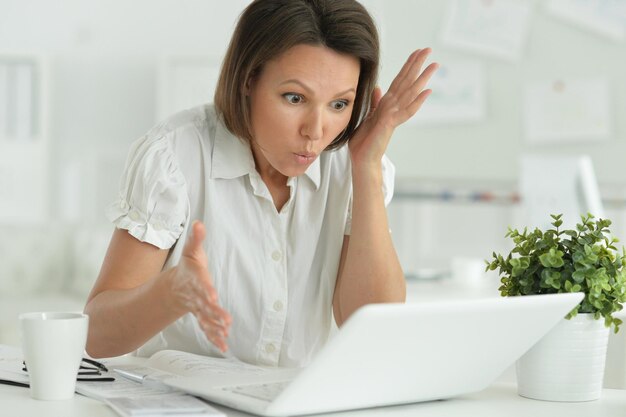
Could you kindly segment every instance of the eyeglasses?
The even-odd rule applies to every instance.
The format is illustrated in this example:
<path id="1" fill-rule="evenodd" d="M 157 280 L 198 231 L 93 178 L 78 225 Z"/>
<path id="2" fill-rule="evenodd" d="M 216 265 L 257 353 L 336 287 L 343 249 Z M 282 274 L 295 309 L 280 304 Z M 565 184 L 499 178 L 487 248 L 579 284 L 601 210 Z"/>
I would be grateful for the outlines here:
<path id="1" fill-rule="evenodd" d="M 110 382 L 115 381 L 115 377 L 103 376 L 102 372 L 108 372 L 108 368 L 103 364 L 99 362 L 89 358 L 82 358 L 78 373 L 77 381 L 89 381 Z M 21 371 L 28 372 L 25 361 L 23 361 L 23 367 Z"/>

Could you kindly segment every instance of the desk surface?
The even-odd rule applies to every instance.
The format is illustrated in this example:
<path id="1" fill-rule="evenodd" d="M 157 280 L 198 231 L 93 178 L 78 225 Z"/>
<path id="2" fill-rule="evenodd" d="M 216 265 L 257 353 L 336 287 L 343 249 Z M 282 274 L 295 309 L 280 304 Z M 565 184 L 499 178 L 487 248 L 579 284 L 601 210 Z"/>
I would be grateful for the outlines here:
<path id="1" fill-rule="evenodd" d="M 407 416 L 434 417 L 478 416 L 485 417 L 499 416 L 510 417 L 552 417 L 556 416 L 579 417 L 603 417 L 626 416 L 626 390 L 604 389 L 601 400 L 581 403 L 553 403 L 526 399 L 518 396 L 515 384 L 507 383 L 496 383 L 484 391 L 448 400 L 408 405 L 320 415 L 326 417 L 402 417 Z M 28 390 L 23 388 L 0 385 L 0 415 L 24 417 L 55 416 L 64 417 L 84 416 L 95 417 L 112 417 L 118 415 L 102 403 L 95 400 L 77 395 L 72 401 L 38 401 L 30 398 Z M 409 301 L 437 300 L 444 298 L 481 298 L 487 296 L 499 296 L 494 287 L 471 287 L 463 286 L 451 282 L 411 282 L 408 287 Z M 243 417 L 249 414 L 222 407 L 215 406 L 230 417 Z"/>
<path id="2" fill-rule="evenodd" d="M 496 384 L 481 392 L 448 400 L 339 413 L 323 414 L 324 417 L 401 417 L 405 416 L 436 417 L 474 416 L 489 417 L 493 416 L 518 417 L 550 417 L 557 416 L 580 417 L 612 417 L 626 415 L 626 391 L 622 390 L 604 389 L 601 400 L 578 403 L 564 403 L 537 401 L 518 397 L 515 384 Z M 95 417 L 112 417 L 117 415 L 104 404 L 99 401 L 77 395 L 73 400 L 61 401 L 39 401 L 31 399 L 27 389 L 0 385 L 0 402 L 3 415 L 24 417 L 55 416 L 64 417 L 84 416 Z M 230 417 L 250 416 L 249 414 L 217 406 Z"/>

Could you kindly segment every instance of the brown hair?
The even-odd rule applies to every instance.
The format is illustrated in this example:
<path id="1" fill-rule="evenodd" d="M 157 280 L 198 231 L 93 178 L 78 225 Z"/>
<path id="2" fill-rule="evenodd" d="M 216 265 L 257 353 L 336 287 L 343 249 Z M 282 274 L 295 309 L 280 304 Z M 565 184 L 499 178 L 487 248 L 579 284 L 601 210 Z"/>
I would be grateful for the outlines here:
<path id="1" fill-rule="evenodd" d="M 216 109 L 226 127 L 235 135 L 248 140 L 252 139 L 250 110 L 245 88 L 250 78 L 258 74 L 266 62 L 299 44 L 322 45 L 341 53 L 357 57 L 360 62 L 360 73 L 354 105 L 350 120 L 345 130 L 331 142 L 327 149 L 335 149 L 347 142 L 369 109 L 371 96 L 377 80 L 379 60 L 379 40 L 375 24 L 366 9 L 355 0 L 254 0 L 241 14 L 223 62 L 214 100 Z"/>

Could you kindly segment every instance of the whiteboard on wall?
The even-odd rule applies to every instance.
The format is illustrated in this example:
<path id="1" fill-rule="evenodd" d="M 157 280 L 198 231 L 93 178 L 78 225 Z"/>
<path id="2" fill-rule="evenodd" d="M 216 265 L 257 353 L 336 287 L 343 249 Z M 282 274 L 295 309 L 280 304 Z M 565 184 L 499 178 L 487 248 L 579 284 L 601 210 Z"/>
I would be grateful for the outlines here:
<path id="1" fill-rule="evenodd" d="M 626 1 L 622 0 L 550 0 L 546 5 L 546 9 L 555 16 L 579 27 L 582 29 L 589 30 L 613 40 L 621 41 L 626 40 Z"/>
<path id="2" fill-rule="evenodd" d="M 520 60 L 527 40 L 530 18 L 532 9 L 530 2 L 515 0 L 452 0 L 448 5 L 447 14 L 442 26 L 442 39 L 444 44 L 476 53 L 512 61 Z"/>
<path id="3" fill-rule="evenodd" d="M 530 83 L 526 88 L 524 104 L 525 126 L 526 137 L 530 142 L 543 143 L 559 143 L 584 140 L 589 141 L 607 140 L 612 136 L 610 88 L 608 80 L 594 77 L 582 79 L 560 79 Z"/>
<path id="4" fill-rule="evenodd" d="M 550 215 L 562 214 L 563 229 L 575 229 L 576 224 L 580 222 L 581 216 L 591 212 L 596 218 L 605 218 L 604 210 L 592 162 L 588 156 L 529 155 L 524 155 L 522 159 L 520 182 L 520 188 L 522 207 L 522 223 L 530 229 L 537 227 L 544 229 L 548 228 L 553 221 Z"/>

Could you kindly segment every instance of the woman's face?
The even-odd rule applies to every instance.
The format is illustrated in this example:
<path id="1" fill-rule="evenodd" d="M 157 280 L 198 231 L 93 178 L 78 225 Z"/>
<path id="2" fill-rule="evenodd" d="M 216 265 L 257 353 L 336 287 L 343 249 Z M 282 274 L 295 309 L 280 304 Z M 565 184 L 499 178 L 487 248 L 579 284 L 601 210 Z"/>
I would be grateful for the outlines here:
<path id="1" fill-rule="evenodd" d="M 338 53 L 326 46 L 296 45 L 265 64 L 261 72 L 250 81 L 249 90 L 252 124 L 252 137 L 251 145 L 258 173 L 291 177 L 303 174 L 319 155 L 346 127 L 350 119 L 359 78 L 360 64 L 356 57 Z"/>

